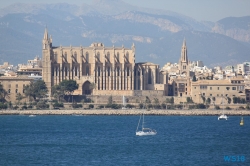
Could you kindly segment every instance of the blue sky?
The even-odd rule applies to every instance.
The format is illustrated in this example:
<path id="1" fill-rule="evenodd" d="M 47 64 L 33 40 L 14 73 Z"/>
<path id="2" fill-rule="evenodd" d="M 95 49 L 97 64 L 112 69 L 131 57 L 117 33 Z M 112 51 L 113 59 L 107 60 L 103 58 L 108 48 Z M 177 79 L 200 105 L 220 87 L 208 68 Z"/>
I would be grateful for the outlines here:
<path id="1" fill-rule="evenodd" d="M 199 21 L 217 21 L 223 18 L 228 17 L 233 17 L 250 16 L 250 0 L 123 0 L 123 1 L 136 6 L 152 8 L 169 10 L 189 16 Z M 79 5 L 83 3 L 90 4 L 95 0 L 0 0 L 0 8 L 4 7 L 17 2 L 30 3 L 55 3 L 64 2 L 72 4 L 77 4 Z"/>

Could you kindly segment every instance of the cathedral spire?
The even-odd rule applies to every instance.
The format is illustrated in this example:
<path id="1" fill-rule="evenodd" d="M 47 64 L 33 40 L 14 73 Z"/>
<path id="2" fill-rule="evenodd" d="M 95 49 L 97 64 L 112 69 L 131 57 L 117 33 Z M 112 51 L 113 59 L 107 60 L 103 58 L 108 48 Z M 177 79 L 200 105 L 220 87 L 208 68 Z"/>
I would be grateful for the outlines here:
<path id="1" fill-rule="evenodd" d="M 46 26 L 44 34 L 44 38 L 42 39 L 48 40 L 48 33 L 47 26 Z"/>
<path id="2" fill-rule="evenodd" d="M 182 47 L 186 47 L 186 42 L 185 38 L 184 38 Z"/>
<path id="3" fill-rule="evenodd" d="M 188 62 L 187 51 L 186 41 L 184 37 L 181 53 L 181 61 L 184 62 Z"/>

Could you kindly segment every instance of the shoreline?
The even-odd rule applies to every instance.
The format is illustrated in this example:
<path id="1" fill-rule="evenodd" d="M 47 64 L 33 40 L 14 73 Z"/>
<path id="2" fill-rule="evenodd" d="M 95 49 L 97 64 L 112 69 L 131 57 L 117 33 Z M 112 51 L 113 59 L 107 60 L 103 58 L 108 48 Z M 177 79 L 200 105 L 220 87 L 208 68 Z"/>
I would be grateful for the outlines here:
<path id="1" fill-rule="evenodd" d="M 0 115 L 138 115 L 142 114 L 143 110 L 139 109 L 120 109 L 116 110 L 112 109 L 93 109 L 79 110 L 75 109 L 77 110 L 0 110 Z M 154 110 L 144 111 L 145 116 L 146 115 L 154 115 L 165 116 L 169 115 L 184 116 L 217 116 L 222 114 L 222 110 L 203 110 L 199 109 L 201 110 Z M 250 110 L 224 110 L 224 114 L 232 116 L 250 116 Z"/>

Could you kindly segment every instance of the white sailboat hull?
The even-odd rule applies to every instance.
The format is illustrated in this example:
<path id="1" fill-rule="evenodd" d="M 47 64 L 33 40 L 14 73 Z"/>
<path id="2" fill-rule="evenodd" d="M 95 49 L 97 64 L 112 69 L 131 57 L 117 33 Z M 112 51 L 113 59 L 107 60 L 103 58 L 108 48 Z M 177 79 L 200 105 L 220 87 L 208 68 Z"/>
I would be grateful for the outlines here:
<path id="1" fill-rule="evenodd" d="M 157 133 L 158 132 L 151 131 L 149 132 L 140 131 L 136 132 L 136 135 L 139 136 L 143 136 L 156 135 Z"/>
<path id="2" fill-rule="evenodd" d="M 223 115 L 225 114 L 221 115 L 218 117 L 218 120 L 227 120 L 228 119 L 227 115 Z"/>

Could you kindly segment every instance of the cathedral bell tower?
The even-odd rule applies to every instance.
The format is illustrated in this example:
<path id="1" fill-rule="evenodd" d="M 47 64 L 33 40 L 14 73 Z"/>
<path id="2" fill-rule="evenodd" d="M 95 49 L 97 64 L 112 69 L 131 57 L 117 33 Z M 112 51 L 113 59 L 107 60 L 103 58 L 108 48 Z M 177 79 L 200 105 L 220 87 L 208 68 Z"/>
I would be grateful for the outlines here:
<path id="1" fill-rule="evenodd" d="M 181 52 L 181 57 L 179 61 L 179 66 L 180 74 L 184 74 L 185 72 L 186 76 L 189 76 L 189 63 L 188 59 L 187 52 L 186 40 L 184 38 L 182 47 Z"/>
<path id="2" fill-rule="evenodd" d="M 49 91 L 49 95 L 51 95 L 51 90 L 52 84 L 51 79 L 52 81 L 52 71 L 51 73 L 52 67 L 51 63 L 51 58 L 53 54 L 52 47 L 52 40 L 51 35 L 49 39 L 48 35 L 48 31 L 46 26 L 45 30 L 44 35 L 42 42 L 42 65 L 43 67 L 42 72 L 42 76 L 45 83 Z"/>

